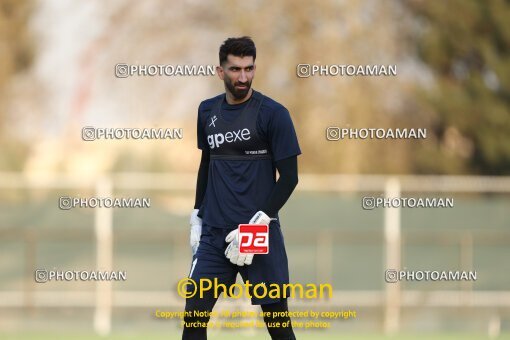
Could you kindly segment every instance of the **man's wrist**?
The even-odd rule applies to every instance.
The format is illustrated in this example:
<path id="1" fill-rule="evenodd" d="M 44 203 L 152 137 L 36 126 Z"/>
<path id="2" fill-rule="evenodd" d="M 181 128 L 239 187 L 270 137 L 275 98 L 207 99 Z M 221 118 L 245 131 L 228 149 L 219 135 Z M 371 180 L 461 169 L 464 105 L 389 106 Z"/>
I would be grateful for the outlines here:
<path id="1" fill-rule="evenodd" d="M 269 225 L 272 219 L 264 212 L 260 210 L 258 211 L 257 211 L 251 219 L 249 223 L 252 224 L 264 224 Z"/>
<path id="2" fill-rule="evenodd" d="M 190 219 L 190 225 L 202 225 L 202 219 L 198 216 L 199 210 L 199 209 L 194 209 L 191 214 Z"/>

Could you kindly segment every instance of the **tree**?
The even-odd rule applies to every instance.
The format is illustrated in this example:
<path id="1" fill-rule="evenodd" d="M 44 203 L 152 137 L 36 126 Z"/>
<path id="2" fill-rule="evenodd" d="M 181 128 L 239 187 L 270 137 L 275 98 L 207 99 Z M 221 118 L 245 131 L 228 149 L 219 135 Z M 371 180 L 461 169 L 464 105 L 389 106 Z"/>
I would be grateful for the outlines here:
<path id="1" fill-rule="evenodd" d="M 431 166 L 442 172 L 455 172 L 459 171 L 489 175 L 508 175 L 510 171 L 510 37 L 510 2 L 501 0 L 489 1 L 470 0 L 424 1 L 405 2 L 416 18 L 418 23 L 411 36 L 415 41 L 419 58 L 425 62 L 432 71 L 436 82 L 432 90 L 423 93 L 421 99 L 424 106 L 435 112 L 433 126 L 433 132 L 437 138 L 436 150 L 428 149 L 429 154 L 417 167 L 424 171 L 432 170 Z M 434 158 L 441 161 L 445 165 L 439 166 L 427 161 Z"/>

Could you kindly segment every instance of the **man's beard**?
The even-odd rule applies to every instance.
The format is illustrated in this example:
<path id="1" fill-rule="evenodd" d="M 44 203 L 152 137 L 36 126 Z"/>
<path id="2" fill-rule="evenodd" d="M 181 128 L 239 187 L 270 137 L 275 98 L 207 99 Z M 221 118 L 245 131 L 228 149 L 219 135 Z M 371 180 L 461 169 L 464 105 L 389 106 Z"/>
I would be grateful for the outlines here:
<path id="1" fill-rule="evenodd" d="M 231 84 L 233 83 L 229 79 L 225 77 L 224 82 L 226 87 L 233 96 L 235 99 L 240 100 L 245 98 L 249 92 L 249 91 L 251 87 L 251 82 L 242 83 L 238 82 L 235 84 Z M 242 85 L 246 86 L 246 89 L 239 89 L 235 87 L 236 85 L 238 85 L 236 86 Z"/>

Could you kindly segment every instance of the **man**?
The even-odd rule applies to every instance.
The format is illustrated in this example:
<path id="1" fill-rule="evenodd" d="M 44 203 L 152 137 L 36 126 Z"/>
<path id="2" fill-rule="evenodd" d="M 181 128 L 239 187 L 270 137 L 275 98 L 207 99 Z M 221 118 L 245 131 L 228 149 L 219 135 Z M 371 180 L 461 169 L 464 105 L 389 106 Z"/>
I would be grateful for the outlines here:
<path id="1" fill-rule="evenodd" d="M 190 219 L 191 229 L 190 241 L 193 254 L 193 260 L 189 276 L 198 283 L 200 279 L 215 279 L 228 287 L 234 284 L 238 273 L 253 286 L 264 283 L 268 289 L 270 284 L 282 285 L 289 282 L 288 263 L 278 216 L 278 212 L 290 196 L 298 182 L 297 169 L 297 156 L 301 153 L 294 128 L 288 111 L 282 105 L 250 88 L 255 72 L 256 47 L 250 37 L 228 38 L 220 48 L 217 72 L 225 87 L 225 93 L 202 102 L 199 106 L 197 128 L 198 146 L 202 153 L 197 181 L 195 207 Z M 201 298 L 197 295 L 186 300 L 186 314 L 182 339 L 207 339 L 206 325 L 210 318 L 194 316 L 193 311 L 212 311 L 217 299 L 210 290 Z M 248 255 L 239 253 L 238 224 L 269 224 L 269 254 Z M 283 313 L 281 317 L 263 317 L 272 339 L 296 339 L 289 321 L 287 327 L 268 327 L 276 322 L 283 324 L 291 319 Z M 287 298 L 256 298 L 252 295 L 252 304 L 259 304 L 264 312 L 288 312 Z M 276 182 L 276 169 L 280 177 Z"/>

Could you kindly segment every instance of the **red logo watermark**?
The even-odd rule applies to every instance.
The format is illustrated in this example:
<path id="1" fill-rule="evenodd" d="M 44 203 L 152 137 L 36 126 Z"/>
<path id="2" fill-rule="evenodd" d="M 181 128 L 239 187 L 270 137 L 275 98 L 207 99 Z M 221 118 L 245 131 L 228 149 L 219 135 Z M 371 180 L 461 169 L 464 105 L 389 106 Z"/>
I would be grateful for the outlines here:
<path id="1" fill-rule="evenodd" d="M 239 249 L 240 253 L 245 254 L 268 254 L 269 250 L 269 229 L 268 225 L 243 224 L 239 224 Z"/>

